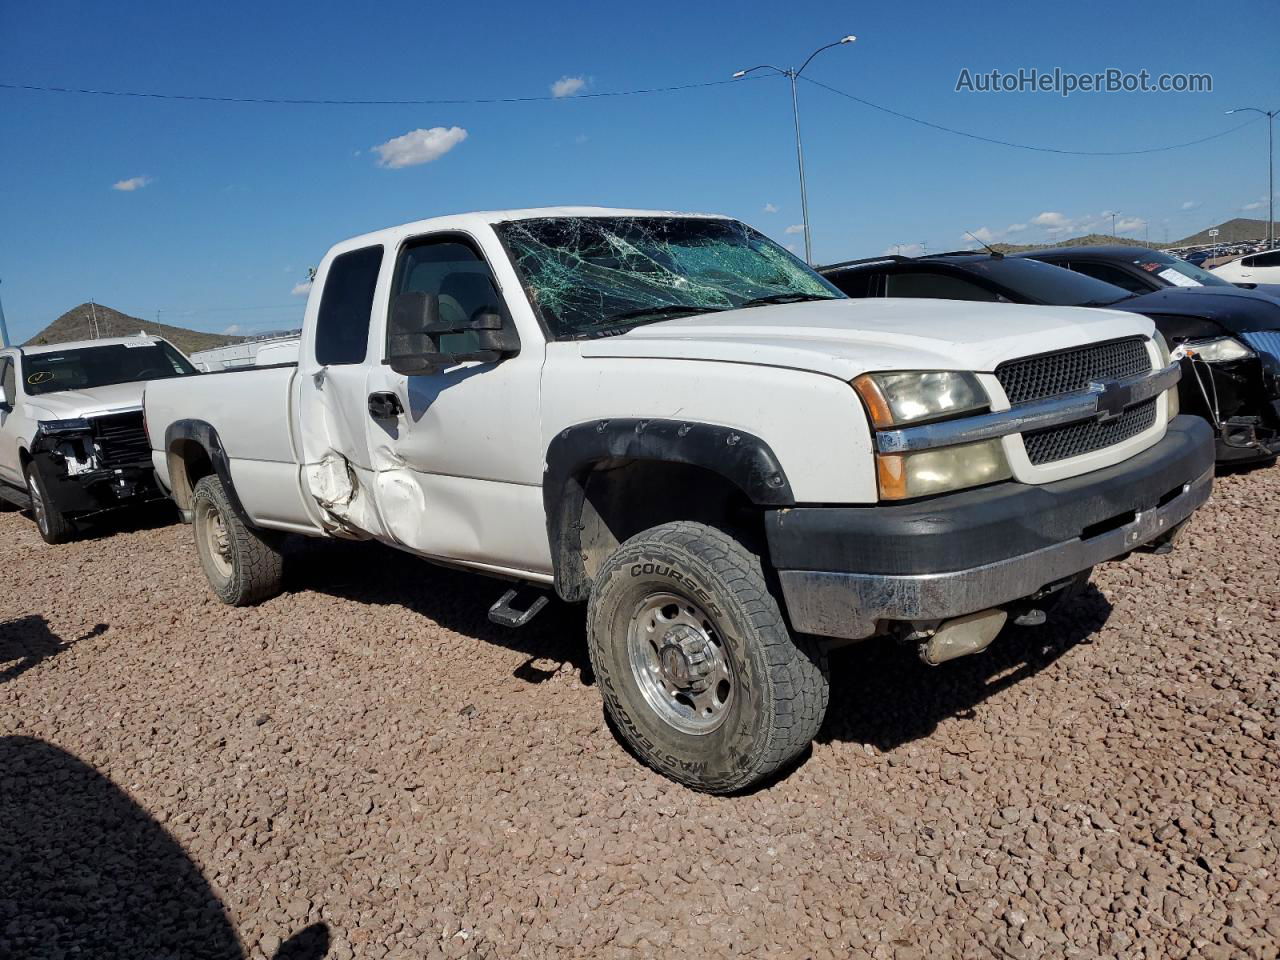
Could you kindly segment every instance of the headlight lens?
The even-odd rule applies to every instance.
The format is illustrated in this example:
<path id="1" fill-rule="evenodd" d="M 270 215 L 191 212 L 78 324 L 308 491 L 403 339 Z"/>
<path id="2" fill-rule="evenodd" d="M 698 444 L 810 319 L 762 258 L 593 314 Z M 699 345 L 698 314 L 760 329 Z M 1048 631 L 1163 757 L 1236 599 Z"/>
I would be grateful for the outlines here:
<path id="1" fill-rule="evenodd" d="M 1159 354 L 1162 368 L 1168 366 L 1171 362 L 1171 352 L 1167 340 L 1159 330 L 1156 330 L 1153 335 L 1153 339 L 1156 344 Z"/>
<path id="2" fill-rule="evenodd" d="M 1204 340 L 1187 341 L 1182 346 L 1186 354 L 1207 362 L 1226 362 L 1250 358 L 1256 355 L 1251 349 L 1232 337 L 1221 337 Z"/>
<path id="3" fill-rule="evenodd" d="M 900 454 L 880 454 L 877 458 L 878 485 L 882 499 L 891 500 L 910 499 L 1010 479 L 1012 474 L 999 438 L 955 446 Z"/>
<path id="4" fill-rule="evenodd" d="M 1167 405 L 1167 414 L 1170 421 L 1179 415 L 1180 411 L 1180 401 L 1178 387 L 1176 386 L 1166 391 Z"/>
<path id="5" fill-rule="evenodd" d="M 853 386 L 862 399 L 875 426 L 879 430 L 953 416 L 986 408 L 990 401 L 973 373 L 952 371 L 914 371 L 866 374 L 853 381 Z"/>

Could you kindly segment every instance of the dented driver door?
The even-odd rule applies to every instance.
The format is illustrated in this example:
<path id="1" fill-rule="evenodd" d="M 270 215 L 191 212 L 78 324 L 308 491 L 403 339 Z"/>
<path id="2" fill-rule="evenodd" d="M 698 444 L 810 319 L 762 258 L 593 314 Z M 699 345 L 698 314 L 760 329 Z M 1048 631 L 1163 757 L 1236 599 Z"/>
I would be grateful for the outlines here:
<path id="1" fill-rule="evenodd" d="M 379 297 L 378 325 L 385 330 L 385 308 L 400 292 L 419 291 L 438 296 L 442 321 L 467 321 L 484 312 L 497 312 L 521 334 L 520 353 L 497 362 L 461 362 L 424 375 L 403 376 L 385 364 L 385 342 L 377 343 L 378 361 L 369 365 L 367 433 L 379 515 L 393 542 L 419 554 L 504 571 L 550 575 L 551 565 L 541 494 L 543 460 L 538 409 L 540 380 L 545 352 L 534 318 L 521 299 L 509 304 L 503 290 L 515 290 L 522 299 L 515 276 L 504 260 L 495 271 L 474 238 L 455 232 L 412 239 L 401 248 L 387 295 Z M 442 349 L 460 353 L 475 349 L 474 332 L 443 337 Z"/>

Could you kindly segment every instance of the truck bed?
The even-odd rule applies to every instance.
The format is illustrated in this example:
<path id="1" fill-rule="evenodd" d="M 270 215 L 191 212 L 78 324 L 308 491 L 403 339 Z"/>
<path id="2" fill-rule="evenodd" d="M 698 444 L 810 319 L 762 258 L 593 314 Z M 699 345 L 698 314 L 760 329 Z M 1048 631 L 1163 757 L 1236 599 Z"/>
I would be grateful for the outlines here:
<path id="1" fill-rule="evenodd" d="M 261 526 L 300 532 L 318 531 L 301 490 L 299 456 L 291 427 L 296 364 L 219 371 L 190 377 L 150 382 L 143 399 L 148 423 L 163 431 L 158 435 L 151 433 L 152 461 L 162 482 L 171 488 L 164 428 L 187 420 L 208 424 L 221 442 L 238 495 L 249 518 Z"/>

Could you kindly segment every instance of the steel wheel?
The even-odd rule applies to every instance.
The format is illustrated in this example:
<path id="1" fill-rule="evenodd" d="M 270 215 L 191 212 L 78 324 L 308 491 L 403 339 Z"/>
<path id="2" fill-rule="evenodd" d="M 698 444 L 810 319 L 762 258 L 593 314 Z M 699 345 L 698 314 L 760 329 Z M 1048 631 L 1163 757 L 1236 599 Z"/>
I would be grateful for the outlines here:
<path id="1" fill-rule="evenodd" d="M 723 723 L 734 695 L 734 677 L 723 641 L 711 618 L 694 601 L 673 593 L 655 593 L 644 598 L 637 606 L 631 619 L 627 642 L 628 657 L 637 685 L 650 708 L 665 722 L 681 732 L 698 735 L 711 733 Z"/>
<path id="2" fill-rule="evenodd" d="M 234 571 L 229 532 L 221 512 L 211 503 L 203 499 L 196 506 L 195 522 L 198 530 L 198 535 L 202 537 L 209 557 L 217 573 L 226 578 L 230 578 Z"/>
<path id="3" fill-rule="evenodd" d="M 33 516 L 40 530 L 47 535 L 49 531 L 48 515 L 43 496 L 38 483 L 33 475 L 28 475 L 28 488 L 31 501 Z"/>

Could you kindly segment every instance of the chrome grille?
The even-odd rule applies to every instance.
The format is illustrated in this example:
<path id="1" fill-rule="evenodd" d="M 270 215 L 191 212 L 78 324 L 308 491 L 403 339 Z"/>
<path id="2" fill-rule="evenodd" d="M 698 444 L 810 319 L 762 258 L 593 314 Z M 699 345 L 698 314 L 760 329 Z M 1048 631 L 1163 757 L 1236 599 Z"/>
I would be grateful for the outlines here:
<path id="1" fill-rule="evenodd" d="M 1243 333 L 1238 335 L 1246 344 L 1256 352 L 1268 354 L 1275 358 L 1280 359 L 1280 331 L 1257 331 Z"/>
<path id="2" fill-rule="evenodd" d="M 142 411 L 99 416 L 92 419 L 93 432 L 98 454 L 99 466 L 107 469 L 136 465 L 150 461 L 150 445 L 145 432 Z"/>
<path id="3" fill-rule="evenodd" d="M 1082 390 L 1092 381 L 1105 381 L 1125 378 L 1149 372 L 1153 367 L 1143 337 L 1134 337 L 1001 363 L 994 372 L 1012 405 Z"/>
<path id="4" fill-rule="evenodd" d="M 1085 420 L 1043 430 L 1024 434 L 1023 439 L 1031 463 L 1037 466 L 1092 452 L 1119 443 L 1136 435 L 1149 428 L 1155 423 L 1157 398 L 1151 398 L 1129 408 L 1113 419 L 1105 421 Z"/>

